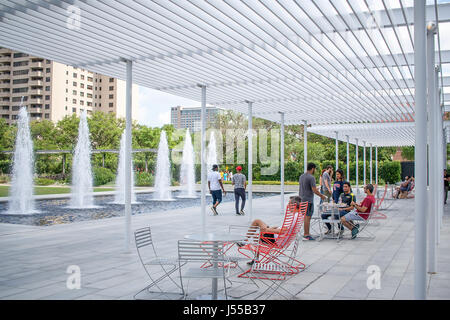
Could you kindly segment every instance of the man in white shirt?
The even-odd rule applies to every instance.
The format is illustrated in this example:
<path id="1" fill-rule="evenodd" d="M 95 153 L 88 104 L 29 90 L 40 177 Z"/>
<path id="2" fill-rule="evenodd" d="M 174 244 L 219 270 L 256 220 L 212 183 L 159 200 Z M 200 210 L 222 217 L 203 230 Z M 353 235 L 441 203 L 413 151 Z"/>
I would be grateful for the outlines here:
<path id="1" fill-rule="evenodd" d="M 212 212 L 213 210 L 214 215 L 218 215 L 218 213 L 216 209 L 218 205 L 222 202 L 222 190 L 224 195 L 226 195 L 223 185 L 220 173 L 218 171 L 218 165 L 214 164 L 212 168 L 212 173 L 211 171 L 208 175 L 208 187 L 212 196 L 213 204 L 211 208 Z"/>

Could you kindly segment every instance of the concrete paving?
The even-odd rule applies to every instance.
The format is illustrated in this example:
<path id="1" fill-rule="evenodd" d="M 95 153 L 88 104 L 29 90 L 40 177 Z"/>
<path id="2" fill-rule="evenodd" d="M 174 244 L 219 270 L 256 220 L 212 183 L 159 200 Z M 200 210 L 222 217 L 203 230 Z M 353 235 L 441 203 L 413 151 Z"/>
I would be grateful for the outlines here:
<path id="1" fill-rule="evenodd" d="M 0 299 L 130 299 L 149 282 L 139 260 L 133 244 L 131 252 L 124 251 L 124 217 L 42 227 L 5 224 L 0 224 Z M 386 212 L 389 218 L 369 227 L 376 236 L 374 240 L 355 239 L 349 240 L 349 232 L 344 233 L 346 238 L 338 243 L 330 239 L 302 242 L 298 254 L 298 259 L 306 264 L 306 269 L 285 283 L 284 287 L 294 295 L 293 299 L 413 299 L 413 291 L 414 199 L 396 200 Z M 157 250 L 162 256 L 175 256 L 177 251 L 176 242 L 187 234 L 198 232 L 201 225 L 200 208 L 195 207 L 163 212 L 132 216 L 132 230 L 150 225 Z M 438 273 L 427 276 L 428 299 L 450 299 L 450 208 L 446 206 L 438 253 Z M 262 219 L 273 227 L 282 224 L 279 195 L 253 200 L 253 218 Z M 213 216 L 207 207 L 207 231 L 222 231 L 232 224 L 248 224 L 249 216 L 234 216 L 234 203 L 225 203 L 218 208 L 220 216 Z M 190 297 L 208 293 L 212 287 L 209 279 L 186 282 Z M 378 266 L 381 272 L 381 288 L 369 290 L 367 286 L 367 268 L 372 265 Z M 68 266 L 79 266 L 81 273 L 81 289 L 68 289 L 67 281 L 70 276 Z M 232 277 L 233 284 L 230 294 L 248 293 L 252 288 L 246 284 L 239 286 L 237 277 Z M 143 298 L 173 299 L 178 296 L 148 295 Z M 173 289 L 173 284 L 162 281 L 163 289 Z M 281 299 L 280 295 L 274 294 L 270 299 Z M 246 267 L 245 260 L 240 266 Z M 249 295 L 250 300 L 255 295 Z"/>

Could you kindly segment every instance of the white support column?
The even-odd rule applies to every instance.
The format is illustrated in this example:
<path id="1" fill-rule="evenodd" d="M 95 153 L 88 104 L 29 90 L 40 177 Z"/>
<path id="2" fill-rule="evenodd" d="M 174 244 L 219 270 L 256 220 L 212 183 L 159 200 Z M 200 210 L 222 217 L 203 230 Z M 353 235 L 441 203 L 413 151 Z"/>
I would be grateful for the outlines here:
<path id="1" fill-rule="evenodd" d="M 436 66 L 435 71 L 436 97 L 436 103 L 438 108 L 437 115 L 437 127 L 438 137 L 437 146 L 438 150 L 437 159 L 437 176 L 438 180 L 437 189 L 438 198 L 437 217 L 438 221 L 437 228 L 437 244 L 441 243 L 440 242 L 440 233 L 444 211 L 444 185 L 442 182 L 443 172 L 446 167 L 446 138 L 445 131 L 443 127 L 443 106 L 440 100 L 439 80 L 438 79 L 440 70 L 438 66 Z M 441 160 L 445 159 L 444 161 Z"/>
<path id="2" fill-rule="evenodd" d="M 252 213 L 252 173 L 253 151 L 253 145 L 252 116 L 252 106 L 253 102 L 247 101 L 246 101 L 248 105 L 248 198 L 247 203 L 249 215 L 248 215 L 250 223 L 252 220 L 253 222 Z"/>
<path id="3" fill-rule="evenodd" d="M 375 183 L 378 187 L 378 146 L 375 146 Z"/>
<path id="4" fill-rule="evenodd" d="M 201 156 L 200 154 L 201 160 L 201 215 L 202 229 L 202 233 L 206 233 L 206 193 L 207 181 L 206 158 L 206 85 L 198 85 L 201 89 Z"/>
<path id="5" fill-rule="evenodd" d="M 373 164 L 372 143 L 370 145 L 370 159 L 369 163 L 370 167 L 370 184 L 373 184 Z"/>
<path id="6" fill-rule="evenodd" d="M 337 171 L 339 167 L 338 166 L 338 133 L 336 130 L 335 134 L 336 132 L 335 147 L 335 160 L 336 164 L 335 167 L 335 171 Z"/>
<path id="7" fill-rule="evenodd" d="M 415 196 L 415 238 L 414 264 L 415 268 L 414 275 L 414 296 L 416 300 L 422 300 L 426 299 L 426 264 L 427 258 L 426 254 L 427 230 L 427 187 L 427 114 L 426 105 L 427 101 L 426 94 L 426 51 L 425 0 L 414 0 L 414 66 L 415 94 L 415 184 L 416 191 Z"/>
<path id="8" fill-rule="evenodd" d="M 280 180 L 281 190 L 281 214 L 284 214 L 285 208 L 284 202 L 285 192 L 284 169 L 285 169 L 284 165 L 285 159 L 284 154 L 285 150 L 284 145 L 284 137 L 285 133 L 284 120 L 284 112 L 280 112 L 280 118 L 281 130 L 280 135 L 281 133 L 280 150 L 280 176 L 281 182 Z"/>
<path id="9" fill-rule="evenodd" d="M 356 140 L 355 150 L 356 148 L 356 161 L 355 165 L 356 169 L 356 186 L 357 194 L 359 194 L 359 160 L 359 148 L 358 139 L 354 139 Z"/>
<path id="10" fill-rule="evenodd" d="M 304 174 L 307 170 L 307 163 L 308 159 L 307 155 L 308 151 L 307 142 L 307 121 L 304 121 Z"/>
<path id="11" fill-rule="evenodd" d="M 347 145 L 346 146 L 346 158 L 347 174 L 346 172 L 347 176 L 346 177 L 347 181 L 350 181 L 350 176 L 349 159 L 349 137 L 350 136 L 346 135 L 347 140 L 346 141 Z"/>
<path id="12" fill-rule="evenodd" d="M 126 228 L 125 235 L 126 240 L 125 248 L 126 252 L 130 252 L 131 236 L 131 198 L 132 157 L 132 87 L 132 60 L 123 60 L 126 64 L 126 123 L 125 134 L 126 138 L 125 149 L 125 230 Z"/>
<path id="13" fill-rule="evenodd" d="M 434 24 L 429 23 L 427 26 L 427 42 L 426 46 L 427 52 L 427 75 L 428 101 L 427 110 L 428 108 L 429 134 L 429 200 L 430 209 L 428 215 L 428 273 L 436 273 L 437 259 L 436 253 L 437 251 L 437 229 L 438 220 L 437 213 L 439 204 L 438 183 L 442 180 L 437 176 L 439 167 L 438 156 L 439 151 L 438 146 L 438 135 L 440 134 L 438 126 L 439 106 L 436 102 L 435 63 L 434 53 L 435 49 L 434 40 L 436 29 Z"/>
<path id="14" fill-rule="evenodd" d="M 363 141 L 363 186 L 366 186 L 366 143 L 367 142 Z"/>

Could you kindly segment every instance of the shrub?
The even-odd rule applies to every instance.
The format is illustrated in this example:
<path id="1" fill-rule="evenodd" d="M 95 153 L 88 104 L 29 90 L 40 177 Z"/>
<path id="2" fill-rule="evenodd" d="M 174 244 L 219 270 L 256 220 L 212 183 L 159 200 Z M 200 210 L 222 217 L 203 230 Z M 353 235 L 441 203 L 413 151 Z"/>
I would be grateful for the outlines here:
<path id="1" fill-rule="evenodd" d="M 11 180 L 10 179 L 8 175 L 0 174 L 0 183 L 7 183 Z"/>
<path id="2" fill-rule="evenodd" d="M 36 178 L 34 179 L 34 183 L 35 185 L 44 186 L 55 184 L 56 181 L 55 181 L 51 179 L 45 178 L 39 177 L 41 178 Z"/>
<path id="3" fill-rule="evenodd" d="M 388 161 L 381 163 L 379 167 L 379 174 L 382 179 L 387 183 L 389 184 L 393 184 L 401 180 L 401 166 L 400 162 L 396 161 Z"/>
<path id="4" fill-rule="evenodd" d="M 115 177 L 114 173 L 109 169 L 108 168 L 98 167 L 93 167 L 94 186 L 98 186 L 106 184 L 112 181 L 114 181 Z"/>
<path id="5" fill-rule="evenodd" d="M 12 161 L 10 160 L 0 160 L 0 174 L 7 174 L 11 173 L 12 167 Z"/>
<path id="6" fill-rule="evenodd" d="M 135 177 L 136 177 L 135 181 L 135 185 L 138 186 L 153 186 L 154 182 L 154 178 L 152 174 L 148 172 L 137 172 Z"/>

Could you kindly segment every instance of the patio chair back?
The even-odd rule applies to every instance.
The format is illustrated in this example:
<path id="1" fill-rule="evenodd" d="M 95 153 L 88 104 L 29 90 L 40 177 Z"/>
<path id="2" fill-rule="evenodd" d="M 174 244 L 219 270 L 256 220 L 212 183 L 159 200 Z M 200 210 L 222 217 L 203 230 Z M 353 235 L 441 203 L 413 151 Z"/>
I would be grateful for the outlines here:
<path id="1" fill-rule="evenodd" d="M 284 221 L 279 234 L 275 243 L 278 248 L 282 248 L 287 247 L 291 244 L 295 237 L 300 231 L 303 224 L 304 217 L 308 206 L 308 202 L 301 202 L 299 208 L 297 208 L 296 204 L 289 203 L 286 208 L 286 212 Z"/>
<path id="2" fill-rule="evenodd" d="M 223 253 L 224 242 L 219 241 L 213 242 L 204 242 L 188 240 L 178 240 L 178 257 L 179 261 L 184 262 L 203 262 L 207 261 L 211 263 L 220 263 L 225 262 L 226 258 L 225 260 Z"/>
<path id="3" fill-rule="evenodd" d="M 134 232 L 135 236 L 135 243 L 140 259 L 143 252 L 142 253 L 142 248 L 149 246 L 151 246 L 152 252 L 153 250 L 153 255 L 157 256 L 153 242 L 151 231 L 150 227 L 146 227 L 144 228 L 138 229 Z M 143 251 L 147 251 L 149 250 L 145 250 Z"/>
<path id="4" fill-rule="evenodd" d="M 234 225 L 230 225 L 229 228 L 229 233 L 237 234 L 241 234 L 247 238 L 243 241 L 241 241 L 242 243 L 257 246 L 259 243 L 260 234 L 260 230 L 259 226 L 250 226 Z M 229 242 L 228 246 L 231 244 Z"/>
<path id="5" fill-rule="evenodd" d="M 374 204 L 374 208 L 378 210 L 379 208 L 380 210 L 381 205 L 383 202 L 385 198 L 387 193 L 388 186 L 389 185 L 385 184 L 384 192 L 382 197 L 377 199 L 377 202 L 378 203 Z"/>

